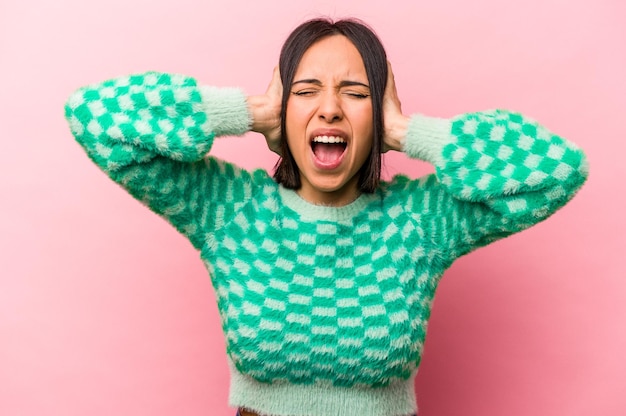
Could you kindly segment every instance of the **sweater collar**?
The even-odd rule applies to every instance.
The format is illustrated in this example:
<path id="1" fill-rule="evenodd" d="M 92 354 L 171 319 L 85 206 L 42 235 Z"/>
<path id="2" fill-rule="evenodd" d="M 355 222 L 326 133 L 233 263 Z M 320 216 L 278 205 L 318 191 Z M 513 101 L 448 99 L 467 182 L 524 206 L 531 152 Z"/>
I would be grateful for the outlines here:
<path id="1" fill-rule="evenodd" d="M 279 193 L 283 203 L 287 207 L 299 214 L 302 219 L 309 220 L 320 220 L 337 221 L 348 220 L 353 218 L 365 209 L 367 205 L 376 198 L 376 193 L 372 194 L 362 194 L 354 201 L 346 205 L 338 207 L 314 204 L 303 199 L 293 190 L 285 188 L 282 184 L 279 187 Z"/>

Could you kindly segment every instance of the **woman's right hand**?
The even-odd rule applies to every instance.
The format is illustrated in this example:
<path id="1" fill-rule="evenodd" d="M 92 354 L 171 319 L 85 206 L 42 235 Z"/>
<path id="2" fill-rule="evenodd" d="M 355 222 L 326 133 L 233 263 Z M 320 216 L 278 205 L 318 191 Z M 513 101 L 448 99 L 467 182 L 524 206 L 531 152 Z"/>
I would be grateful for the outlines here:
<path id="1" fill-rule="evenodd" d="M 249 108 L 252 116 L 252 131 L 260 133 L 264 135 L 268 146 L 270 150 L 280 155 L 280 142 L 281 134 L 280 129 L 281 121 L 280 119 L 283 88 L 278 67 L 275 67 L 272 79 L 264 95 L 249 96 L 247 99 Z"/>

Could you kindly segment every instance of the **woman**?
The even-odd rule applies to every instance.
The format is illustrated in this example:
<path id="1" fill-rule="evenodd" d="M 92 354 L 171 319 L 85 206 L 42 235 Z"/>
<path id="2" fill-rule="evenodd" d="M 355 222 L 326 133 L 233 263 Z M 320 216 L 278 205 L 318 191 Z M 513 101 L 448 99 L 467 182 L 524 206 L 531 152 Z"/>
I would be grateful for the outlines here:
<path id="1" fill-rule="evenodd" d="M 231 370 L 230 403 L 244 415 L 336 415 L 387 416 L 410 415 L 417 412 L 413 381 L 420 359 L 432 300 L 440 277 L 457 257 L 544 220 L 571 199 L 584 182 L 588 171 L 584 155 L 577 147 L 518 114 L 500 111 L 465 114 L 449 120 L 402 114 L 392 74 L 382 46 L 371 30 L 359 22 L 318 19 L 303 23 L 287 39 L 267 94 L 247 97 L 239 90 L 198 86 L 191 77 L 154 73 L 135 75 L 80 89 L 69 99 L 65 112 L 73 133 L 95 163 L 112 178 L 187 236 L 203 258 L 216 291 Z M 273 178 L 263 171 L 248 172 L 207 155 L 215 136 L 243 134 L 250 130 L 264 134 L 270 149 L 282 155 Z M 414 180 L 399 175 L 389 182 L 380 182 L 381 151 L 392 149 L 435 164 L 436 174 Z"/>

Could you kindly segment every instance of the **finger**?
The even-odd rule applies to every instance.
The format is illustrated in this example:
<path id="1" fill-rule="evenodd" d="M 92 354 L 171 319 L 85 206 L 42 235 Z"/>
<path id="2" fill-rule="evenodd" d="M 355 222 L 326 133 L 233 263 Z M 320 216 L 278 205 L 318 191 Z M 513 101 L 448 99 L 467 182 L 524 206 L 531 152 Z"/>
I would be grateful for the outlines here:
<path id="1" fill-rule="evenodd" d="M 395 83 L 395 78 L 389 61 L 387 61 L 388 72 L 387 77 L 387 83 L 385 91 L 385 99 L 393 101 L 397 101 L 397 95 Z"/>
<path id="2" fill-rule="evenodd" d="M 395 79 L 393 71 L 391 64 L 389 60 L 387 60 L 388 75 L 387 79 L 387 83 L 388 87 L 392 86 L 394 90 L 395 88 Z"/>
<path id="3" fill-rule="evenodd" d="M 268 89 L 268 93 L 271 89 L 271 91 L 278 94 L 282 94 L 282 83 L 279 68 L 280 67 L 276 66 L 273 71 L 273 74 L 272 79 L 270 85 Z"/>

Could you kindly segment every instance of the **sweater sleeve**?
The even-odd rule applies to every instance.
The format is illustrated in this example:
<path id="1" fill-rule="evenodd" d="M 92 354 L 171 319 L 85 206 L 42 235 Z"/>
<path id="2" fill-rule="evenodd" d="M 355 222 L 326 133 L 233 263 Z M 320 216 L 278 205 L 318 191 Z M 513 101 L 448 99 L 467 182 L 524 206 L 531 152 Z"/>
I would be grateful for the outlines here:
<path id="1" fill-rule="evenodd" d="M 428 161 L 435 166 L 436 176 L 425 181 L 426 187 L 434 192 L 428 202 L 432 209 L 435 239 L 452 260 L 476 248 L 529 227 L 545 219 L 570 200 L 587 179 L 588 167 L 584 153 L 572 143 L 550 132 L 535 122 L 519 114 L 501 110 L 463 114 L 450 120 L 415 115 L 411 119 L 403 148 L 408 156 Z"/>
<path id="2" fill-rule="evenodd" d="M 67 100 L 65 114 L 73 134 L 92 160 L 110 177 L 155 212 L 162 216 L 188 237 L 196 248 L 201 248 L 206 233 L 217 228 L 226 221 L 251 194 L 251 174 L 213 158 L 203 159 L 212 146 L 214 137 L 222 135 L 240 135 L 248 131 L 251 122 L 244 94 L 239 90 L 197 86 L 195 79 L 184 76 L 150 72 L 111 80 L 79 89 Z"/>

